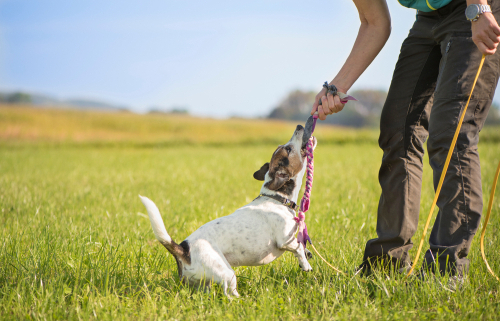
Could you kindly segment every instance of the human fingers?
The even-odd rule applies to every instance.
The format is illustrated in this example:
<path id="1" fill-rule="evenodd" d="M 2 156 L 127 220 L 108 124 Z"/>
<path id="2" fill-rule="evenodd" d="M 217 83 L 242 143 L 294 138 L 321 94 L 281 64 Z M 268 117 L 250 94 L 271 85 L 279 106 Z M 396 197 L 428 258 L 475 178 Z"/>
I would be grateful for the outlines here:
<path id="1" fill-rule="evenodd" d="M 329 93 L 327 95 L 328 105 L 328 109 L 329 113 L 327 114 L 333 114 L 335 111 L 335 106 L 334 97 L 338 97 L 333 95 Z"/>
<path id="2" fill-rule="evenodd" d="M 472 39 L 478 48 L 483 54 L 490 55 L 495 53 L 500 40 L 500 28 L 494 16 L 490 13 L 486 13 L 482 15 L 478 21 L 472 22 L 471 29 L 472 27 Z"/>
<path id="3" fill-rule="evenodd" d="M 318 101 L 315 101 L 312 107 L 311 113 L 309 114 L 313 115 L 318 109 Z"/>
<path id="4" fill-rule="evenodd" d="M 487 24 L 487 28 L 486 26 L 485 30 L 488 36 L 492 41 L 497 42 L 500 37 L 500 28 L 497 23 L 493 16 L 489 21 L 485 22 Z"/>
<path id="5" fill-rule="evenodd" d="M 493 14 L 491 13 L 484 13 L 484 17 L 488 20 L 489 24 L 489 30 L 490 30 L 497 35 L 500 36 L 500 27 Z"/>
<path id="6" fill-rule="evenodd" d="M 344 105 L 340 100 L 340 98 L 337 94 L 334 98 L 334 105 L 333 112 L 336 113 L 340 112 L 344 107 L 345 103 Z"/>
<path id="7" fill-rule="evenodd" d="M 495 31 L 496 30 L 490 29 L 487 34 L 489 39 L 494 43 L 498 45 L 500 42 L 500 35 L 497 35 Z"/>
<path id="8" fill-rule="evenodd" d="M 318 109 L 319 103 L 320 102 L 322 95 L 323 97 L 326 91 L 323 89 L 316 95 L 315 100 L 312 107 L 311 114 L 312 116 L 317 110 L 319 114 L 319 107 Z"/>
<path id="9" fill-rule="evenodd" d="M 321 99 L 321 106 L 320 104 L 318 108 L 319 112 L 319 117 L 321 120 L 325 120 L 327 115 L 331 114 L 330 110 L 328 107 L 328 101 L 326 96 L 323 96 Z"/>
<path id="10" fill-rule="evenodd" d="M 489 32 L 484 33 L 486 34 L 481 35 L 479 41 L 485 44 L 485 46 L 489 49 L 494 49 L 497 47 L 498 43 L 494 41 L 497 39 L 491 37 Z"/>
<path id="11" fill-rule="evenodd" d="M 321 108 L 323 108 L 323 114 L 325 114 L 325 119 L 321 119 L 324 120 L 325 120 L 327 116 L 332 114 L 332 111 L 329 109 L 331 108 L 329 103 L 328 102 L 328 97 L 324 96 L 322 97 L 321 98 Z"/>
<path id="12" fill-rule="evenodd" d="M 492 49 L 488 48 L 483 42 L 477 42 L 476 45 L 480 51 L 482 53 L 486 55 L 492 55 L 496 52 L 496 48 Z"/>

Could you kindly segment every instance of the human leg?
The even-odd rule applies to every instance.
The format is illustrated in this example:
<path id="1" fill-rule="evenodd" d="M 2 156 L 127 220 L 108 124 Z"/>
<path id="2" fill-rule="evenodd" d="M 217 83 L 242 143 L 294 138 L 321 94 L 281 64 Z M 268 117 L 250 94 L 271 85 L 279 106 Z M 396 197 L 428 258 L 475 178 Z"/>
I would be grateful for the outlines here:
<path id="1" fill-rule="evenodd" d="M 487 57 L 474 91 L 449 165 L 437 204 L 439 211 L 429 239 L 430 249 L 426 252 L 423 268 L 461 276 L 467 273 L 469 264 L 467 257 L 472 239 L 479 225 L 482 209 L 482 198 L 480 164 L 477 148 L 479 133 L 483 125 L 492 101 L 499 74 L 499 53 Z M 434 172 L 434 189 L 437 187 L 448 151 L 462 110 L 465 106 L 481 58 L 481 54 L 468 33 L 457 33 L 456 29 L 443 40 L 444 47 L 443 59 L 430 119 L 428 149 L 431 166 Z"/>
<path id="2" fill-rule="evenodd" d="M 411 263 L 407 252 L 412 246 L 411 238 L 416 231 L 419 212 L 422 169 L 422 161 L 424 153 L 423 145 L 427 137 L 429 105 L 436 84 L 441 56 L 440 48 L 432 38 L 431 28 L 437 21 L 436 17 L 423 16 L 418 18 L 402 46 L 400 55 L 396 65 L 387 99 L 384 106 L 381 117 L 379 144 L 384 153 L 379 174 L 379 181 L 382 189 L 377 216 L 377 238 L 367 241 L 363 261 L 365 265 L 375 260 L 384 258 L 386 262 L 399 265 Z"/>

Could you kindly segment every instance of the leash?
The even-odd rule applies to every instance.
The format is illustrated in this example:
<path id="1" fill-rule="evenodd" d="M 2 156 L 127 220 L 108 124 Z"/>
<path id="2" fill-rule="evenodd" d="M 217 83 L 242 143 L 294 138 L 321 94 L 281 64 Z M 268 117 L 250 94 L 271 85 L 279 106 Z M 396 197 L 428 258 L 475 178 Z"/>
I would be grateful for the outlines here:
<path id="1" fill-rule="evenodd" d="M 459 121 L 451 144 L 449 149 L 445 163 L 441 175 L 432 205 L 428 215 L 420 242 L 416 256 L 416 261 L 412 265 L 406 277 L 407 278 L 411 275 L 418 261 L 430 221 L 438 199 L 444 180 L 456 143 L 468 106 L 472 96 L 473 91 L 481 70 L 485 59 L 485 55 L 483 53 L 478 70 L 476 75 L 466 104 L 463 110 Z"/>
<path id="2" fill-rule="evenodd" d="M 500 172 L 500 162 L 499 162 L 494 179 L 490 196 L 488 208 L 484 224 L 482 229 L 480 241 L 480 248 L 483 260 L 486 266 L 488 271 L 500 282 L 500 280 L 498 276 L 493 272 L 488 263 L 485 255 L 484 248 L 484 238 L 487 225 L 488 224 L 491 213 L 494 196 Z"/>

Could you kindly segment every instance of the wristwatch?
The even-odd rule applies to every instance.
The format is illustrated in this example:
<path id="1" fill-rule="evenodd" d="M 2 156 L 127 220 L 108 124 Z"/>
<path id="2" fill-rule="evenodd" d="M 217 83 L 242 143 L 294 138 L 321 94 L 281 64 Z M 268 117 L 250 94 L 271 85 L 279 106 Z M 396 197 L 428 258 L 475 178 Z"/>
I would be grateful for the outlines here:
<path id="1" fill-rule="evenodd" d="M 475 4 L 471 4 L 466 8 L 465 15 L 468 21 L 477 21 L 480 15 L 486 12 L 490 12 L 491 14 L 491 8 L 489 5 Z"/>

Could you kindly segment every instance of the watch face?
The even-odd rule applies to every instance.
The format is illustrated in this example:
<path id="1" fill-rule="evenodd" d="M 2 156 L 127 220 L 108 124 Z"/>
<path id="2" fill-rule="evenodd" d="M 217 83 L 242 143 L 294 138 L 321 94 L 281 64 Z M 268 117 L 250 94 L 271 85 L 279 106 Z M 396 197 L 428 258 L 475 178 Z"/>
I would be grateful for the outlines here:
<path id="1" fill-rule="evenodd" d="M 479 13 L 479 6 L 475 5 L 469 5 L 466 9 L 465 14 L 467 19 L 471 20 L 476 18 Z"/>

